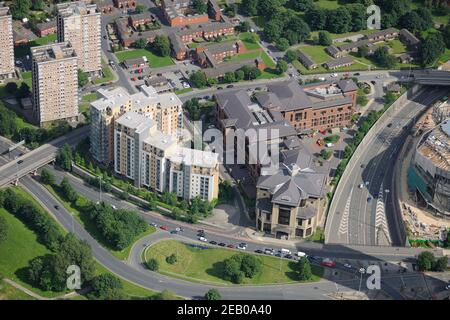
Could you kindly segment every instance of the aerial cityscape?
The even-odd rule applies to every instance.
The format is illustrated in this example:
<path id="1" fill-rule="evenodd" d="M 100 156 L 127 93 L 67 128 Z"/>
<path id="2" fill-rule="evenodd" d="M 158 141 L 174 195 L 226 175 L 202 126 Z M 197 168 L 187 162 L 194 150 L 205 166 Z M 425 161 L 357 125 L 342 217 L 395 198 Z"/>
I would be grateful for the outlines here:
<path id="1" fill-rule="evenodd" d="M 177 300 L 178 315 L 214 316 L 219 311 L 206 307 L 188 309 L 192 300 L 267 300 L 255 309 L 227 309 L 228 314 L 271 315 L 270 301 L 287 300 L 450 300 L 450 2 L 446 0 L 94 0 L 64 1 L 36 0 L 1 0 L 0 5 L 0 300 Z"/>

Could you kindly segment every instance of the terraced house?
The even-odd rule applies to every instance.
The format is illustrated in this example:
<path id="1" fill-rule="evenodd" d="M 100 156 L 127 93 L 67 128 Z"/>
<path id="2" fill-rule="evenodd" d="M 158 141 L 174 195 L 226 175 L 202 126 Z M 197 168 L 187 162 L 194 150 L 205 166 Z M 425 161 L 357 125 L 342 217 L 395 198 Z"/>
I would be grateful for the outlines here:
<path id="1" fill-rule="evenodd" d="M 222 17 L 220 9 L 215 0 L 207 0 L 207 12 L 201 13 L 196 12 L 193 6 L 192 0 L 161 0 L 161 7 L 162 11 L 170 26 L 178 26 L 202 23 L 208 22 L 210 18 L 216 21 L 220 21 Z"/>

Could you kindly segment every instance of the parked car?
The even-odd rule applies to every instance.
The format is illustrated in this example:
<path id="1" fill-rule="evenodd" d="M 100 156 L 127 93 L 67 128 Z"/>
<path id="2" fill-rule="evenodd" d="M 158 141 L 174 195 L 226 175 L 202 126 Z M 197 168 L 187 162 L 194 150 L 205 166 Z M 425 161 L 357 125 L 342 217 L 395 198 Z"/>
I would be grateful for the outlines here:
<path id="1" fill-rule="evenodd" d="M 170 233 L 173 234 L 178 234 L 178 231 L 176 230 L 171 230 Z"/>
<path id="2" fill-rule="evenodd" d="M 350 269 L 352 269 L 352 265 L 347 263 L 343 265 L 345 266 L 343 267 Z"/>
<path id="3" fill-rule="evenodd" d="M 247 246 L 247 244 L 245 243 L 239 243 L 237 247 L 238 249 L 242 250 L 246 250 Z"/>
<path id="4" fill-rule="evenodd" d="M 168 231 L 169 227 L 168 229 L 168 226 L 162 225 L 164 226 L 160 226 L 160 229 L 166 231 Z"/>
<path id="5" fill-rule="evenodd" d="M 210 241 L 210 244 L 215 245 L 217 245 L 217 242 L 215 241 Z"/>
<path id="6" fill-rule="evenodd" d="M 157 227 L 159 226 L 155 223 L 151 223 L 151 224 L 153 227 Z"/>
<path id="7" fill-rule="evenodd" d="M 298 253 L 297 251 L 297 256 L 300 257 L 306 257 L 307 256 L 305 252 L 303 252 L 299 251 Z"/>
<path id="8" fill-rule="evenodd" d="M 227 245 L 224 243 L 219 243 L 218 245 L 222 247 L 225 247 Z"/>
<path id="9" fill-rule="evenodd" d="M 236 247 L 232 244 L 227 245 L 227 247 L 233 249 Z"/>
<path id="10" fill-rule="evenodd" d="M 227 85 L 226 88 L 232 88 L 235 86 L 231 84 L 229 85 Z"/>
<path id="11" fill-rule="evenodd" d="M 279 250 L 278 251 L 278 252 L 285 255 L 287 254 L 291 254 L 291 251 L 287 249 L 283 248 Z"/>
<path id="12" fill-rule="evenodd" d="M 262 250 L 258 249 L 253 252 L 260 254 L 264 253 Z"/>
<path id="13" fill-rule="evenodd" d="M 16 163 L 19 164 L 23 163 L 23 160 L 20 160 Z"/>
<path id="14" fill-rule="evenodd" d="M 370 203 L 372 202 L 372 197 L 369 196 L 367 199 L 367 202 Z"/>
<path id="15" fill-rule="evenodd" d="M 208 241 L 204 236 L 203 238 L 202 236 L 197 239 L 203 242 L 208 242 Z"/>
<path id="16" fill-rule="evenodd" d="M 57 210 L 59 210 L 59 206 L 57 205 L 56 205 L 53 207 Z"/>
<path id="17" fill-rule="evenodd" d="M 264 254 L 271 255 L 273 255 L 274 254 L 273 249 L 267 248 L 265 249 L 264 250 Z"/>
<path id="18" fill-rule="evenodd" d="M 364 188 L 364 184 L 362 183 L 360 184 L 359 184 L 358 188 L 359 186 L 359 190 L 360 189 Z"/>

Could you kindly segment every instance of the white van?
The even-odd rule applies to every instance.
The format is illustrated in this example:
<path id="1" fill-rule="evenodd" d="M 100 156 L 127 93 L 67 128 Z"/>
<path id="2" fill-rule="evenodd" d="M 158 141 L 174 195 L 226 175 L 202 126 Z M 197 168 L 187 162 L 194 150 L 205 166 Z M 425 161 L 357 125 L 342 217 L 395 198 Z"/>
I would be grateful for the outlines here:
<path id="1" fill-rule="evenodd" d="M 300 252 L 297 252 L 297 256 L 300 257 L 306 257 L 306 253 L 302 252 L 298 251 Z"/>
<path id="2" fill-rule="evenodd" d="M 291 254 L 291 251 L 287 249 L 283 248 L 280 250 L 279 251 L 279 252 L 286 255 Z"/>

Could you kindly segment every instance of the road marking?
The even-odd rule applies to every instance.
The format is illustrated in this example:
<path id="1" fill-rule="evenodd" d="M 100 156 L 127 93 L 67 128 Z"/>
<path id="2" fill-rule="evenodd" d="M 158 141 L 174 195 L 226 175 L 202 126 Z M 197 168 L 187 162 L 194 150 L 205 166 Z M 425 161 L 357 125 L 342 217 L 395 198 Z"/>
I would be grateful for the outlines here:
<path id="1" fill-rule="evenodd" d="M 346 234 L 347 234 L 347 243 L 349 243 L 349 241 L 348 236 L 349 236 L 348 232 L 349 224 L 349 214 L 351 201 L 352 193 L 352 189 L 347 200 L 344 210 L 341 220 L 339 228 L 339 233 L 343 235 Z"/>
<path id="2" fill-rule="evenodd" d="M 382 183 L 379 191 L 376 208 L 375 229 L 375 236 L 376 244 L 380 244 L 380 233 L 383 232 L 390 246 L 392 244 L 387 223 L 386 214 L 385 216 L 384 194 L 383 183 Z"/>

